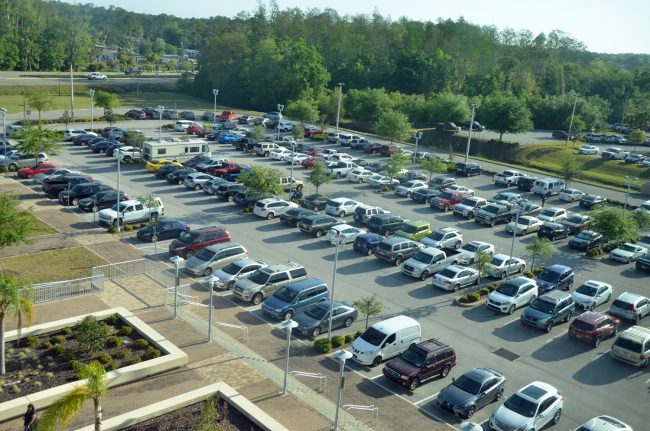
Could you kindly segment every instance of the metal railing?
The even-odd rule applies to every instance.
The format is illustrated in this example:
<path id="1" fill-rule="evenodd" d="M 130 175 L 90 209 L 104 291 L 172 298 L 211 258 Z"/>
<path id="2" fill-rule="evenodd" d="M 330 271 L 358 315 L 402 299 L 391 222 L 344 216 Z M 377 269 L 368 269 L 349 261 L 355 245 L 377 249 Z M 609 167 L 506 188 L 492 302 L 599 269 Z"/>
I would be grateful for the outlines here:
<path id="1" fill-rule="evenodd" d="M 318 391 L 322 393 L 326 389 L 327 377 L 321 373 L 314 373 L 299 371 L 291 371 L 290 374 L 295 377 L 303 377 L 315 379 L 319 379 L 319 389 Z"/>
<path id="2" fill-rule="evenodd" d="M 147 268 L 146 259 L 138 259 L 134 260 L 98 266 L 92 268 L 92 275 L 102 274 L 106 280 L 112 280 L 117 278 L 131 276 L 145 273 Z"/>
<path id="3" fill-rule="evenodd" d="M 372 422 L 367 425 L 373 426 L 377 425 L 378 421 L 378 407 L 371 405 L 366 406 L 364 405 L 357 405 L 347 404 L 342 406 L 342 408 L 348 411 L 352 410 L 363 411 L 371 412 L 372 418 Z"/>
<path id="4" fill-rule="evenodd" d="M 104 278 L 103 274 L 99 273 L 92 276 L 78 279 L 44 283 L 36 284 L 32 286 L 32 303 L 36 304 L 59 300 L 103 291 L 103 284 Z"/>
<path id="5" fill-rule="evenodd" d="M 213 322 L 213 324 L 218 326 L 230 328 L 241 329 L 244 331 L 244 342 L 247 343 L 248 341 L 248 327 L 244 325 L 233 324 L 222 322 Z"/>

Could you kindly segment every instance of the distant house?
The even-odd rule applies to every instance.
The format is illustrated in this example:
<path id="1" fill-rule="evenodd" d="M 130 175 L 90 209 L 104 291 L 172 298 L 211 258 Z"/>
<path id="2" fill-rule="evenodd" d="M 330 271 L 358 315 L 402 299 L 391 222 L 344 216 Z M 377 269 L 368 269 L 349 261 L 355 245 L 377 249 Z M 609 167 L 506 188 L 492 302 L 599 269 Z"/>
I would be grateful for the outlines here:
<path id="1" fill-rule="evenodd" d="M 161 62 L 162 64 L 166 64 L 172 62 L 178 63 L 181 59 L 180 55 L 174 54 L 164 54 L 161 58 Z"/>
<path id="2" fill-rule="evenodd" d="M 113 44 L 105 45 L 94 45 L 93 50 L 93 54 L 96 62 L 102 62 L 117 61 L 119 52 L 119 46 Z"/>

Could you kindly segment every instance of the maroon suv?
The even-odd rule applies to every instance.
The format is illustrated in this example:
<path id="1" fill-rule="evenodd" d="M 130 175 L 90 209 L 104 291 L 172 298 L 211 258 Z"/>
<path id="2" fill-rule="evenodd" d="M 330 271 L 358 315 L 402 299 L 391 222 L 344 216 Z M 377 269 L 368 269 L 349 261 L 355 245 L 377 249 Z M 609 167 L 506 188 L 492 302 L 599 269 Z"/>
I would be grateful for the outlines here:
<path id="1" fill-rule="evenodd" d="M 599 345 L 602 339 L 614 336 L 618 333 L 620 322 L 619 318 L 600 312 L 588 311 L 575 318 L 570 325 L 568 332 L 569 338 L 575 338 L 593 345 L 595 348 Z"/>
<path id="2" fill-rule="evenodd" d="M 450 346 L 436 339 L 431 339 L 415 345 L 412 345 L 405 351 L 396 358 L 391 360 L 384 366 L 383 373 L 387 378 L 406 387 L 412 391 L 416 389 L 420 384 L 437 376 L 446 377 L 453 366 L 456 366 L 456 355 L 454 349 Z"/>
<path id="3" fill-rule="evenodd" d="M 174 255 L 179 256 L 186 259 L 194 255 L 199 251 L 208 246 L 219 243 L 231 241 L 231 236 L 224 226 L 212 226 L 181 233 L 178 239 L 174 239 L 169 246 L 169 252 Z"/>

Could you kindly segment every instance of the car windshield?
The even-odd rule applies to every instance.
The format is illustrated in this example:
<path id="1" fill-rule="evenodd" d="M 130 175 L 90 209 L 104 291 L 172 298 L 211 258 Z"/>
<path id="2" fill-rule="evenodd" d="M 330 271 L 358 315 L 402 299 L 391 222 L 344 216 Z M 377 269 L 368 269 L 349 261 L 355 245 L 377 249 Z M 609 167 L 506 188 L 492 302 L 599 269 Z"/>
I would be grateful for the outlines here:
<path id="1" fill-rule="evenodd" d="M 546 270 L 541 273 L 538 276 L 539 279 L 544 281 L 551 282 L 555 282 L 559 280 L 561 274 L 557 272 L 548 270 Z"/>
<path id="2" fill-rule="evenodd" d="M 199 235 L 198 233 L 192 232 L 181 232 L 180 236 L 179 236 L 178 240 L 186 244 L 190 244 L 194 242 L 194 241 Z"/>
<path id="3" fill-rule="evenodd" d="M 642 353 L 643 348 L 643 344 L 633 340 L 624 337 L 620 337 L 614 342 L 614 346 L 624 349 L 629 350 L 636 353 Z"/>
<path id="4" fill-rule="evenodd" d="M 235 275 L 239 273 L 239 272 L 242 268 L 242 266 L 241 266 L 235 262 L 228 265 L 222 268 L 222 271 L 230 275 Z"/>
<path id="5" fill-rule="evenodd" d="M 551 314 L 555 309 L 555 305 L 552 303 L 544 300 L 536 299 L 529 307 L 531 308 L 539 311 L 546 314 Z"/>
<path id="6" fill-rule="evenodd" d="M 457 275 L 457 271 L 454 270 L 449 268 L 446 268 L 444 269 L 437 274 L 440 276 L 446 278 L 453 279 Z"/>
<path id="7" fill-rule="evenodd" d="M 359 337 L 373 346 L 379 346 L 386 337 L 386 334 L 378 330 L 373 327 L 370 327 Z"/>
<path id="8" fill-rule="evenodd" d="M 337 207 L 341 204 L 339 202 L 329 199 L 326 204 L 328 206 Z"/>
<path id="9" fill-rule="evenodd" d="M 582 231 L 575 235 L 575 238 L 587 240 L 589 240 L 592 238 L 592 234 L 586 231 Z"/>
<path id="10" fill-rule="evenodd" d="M 276 291 L 273 295 L 274 297 L 286 303 L 292 303 L 295 298 L 296 298 L 298 294 L 299 293 L 295 291 L 285 287 L 283 287 Z"/>
<path id="11" fill-rule="evenodd" d="M 449 200 L 452 199 L 453 195 L 451 192 L 441 192 L 438 196 L 438 198 L 443 199 Z"/>
<path id="12" fill-rule="evenodd" d="M 474 244 L 471 242 L 469 243 L 467 243 L 461 247 L 461 249 L 469 252 L 475 252 L 478 250 L 479 246 L 480 245 Z"/>
<path id="13" fill-rule="evenodd" d="M 310 307 L 305 310 L 305 314 L 309 317 L 316 320 L 320 320 L 324 318 L 327 314 L 329 310 L 328 306 L 324 306 L 320 304 L 318 304 L 311 307 Z"/>
<path id="14" fill-rule="evenodd" d="M 518 286 L 515 285 L 510 283 L 506 282 L 497 287 L 496 292 L 497 292 L 503 295 L 513 297 L 518 293 Z"/>
<path id="15" fill-rule="evenodd" d="M 463 201 L 463 204 L 468 206 L 472 207 L 476 206 L 479 202 L 479 200 L 474 198 L 470 198 Z"/>
<path id="16" fill-rule="evenodd" d="M 619 247 L 619 250 L 629 252 L 634 252 L 636 251 L 635 247 L 634 247 L 630 245 L 623 245 Z"/>
<path id="17" fill-rule="evenodd" d="M 489 205 L 485 207 L 484 210 L 485 211 L 489 213 L 496 214 L 498 213 L 500 208 L 497 206 L 496 206 Z"/>
<path id="18" fill-rule="evenodd" d="M 421 353 L 417 352 L 412 349 L 408 349 L 402 353 L 401 356 L 402 359 L 418 368 L 421 368 L 426 358 L 426 356 Z"/>
<path id="19" fill-rule="evenodd" d="M 586 331 L 593 331 L 596 327 L 592 324 L 579 319 L 575 319 L 570 325 L 579 330 Z"/>
<path id="20" fill-rule="evenodd" d="M 504 264 L 505 260 L 506 259 L 495 257 L 494 256 L 490 262 L 490 264 L 495 266 L 500 267 Z"/>
<path id="21" fill-rule="evenodd" d="M 409 234 L 413 234 L 417 232 L 419 227 L 415 225 L 409 224 L 402 226 L 402 231 Z"/>
<path id="22" fill-rule="evenodd" d="M 259 271 L 261 270 L 256 270 L 248 279 L 253 283 L 261 285 L 265 285 L 270 277 L 270 275 L 265 272 Z"/>
<path id="23" fill-rule="evenodd" d="M 196 258 L 206 262 L 211 260 L 217 253 L 209 250 L 208 249 L 204 249 L 202 250 L 196 254 Z"/>
<path id="24" fill-rule="evenodd" d="M 570 216 L 566 221 L 570 223 L 581 223 L 583 222 L 583 218 L 581 216 L 575 215 L 574 216 Z"/>
<path id="25" fill-rule="evenodd" d="M 124 203 L 120 203 L 119 208 L 119 212 L 123 212 L 129 205 L 129 204 Z M 118 211 L 117 207 L 118 207 L 117 205 L 113 205 L 111 208 L 112 210 L 117 211 Z"/>
<path id="26" fill-rule="evenodd" d="M 537 404 L 525 399 L 517 394 L 513 394 L 503 405 L 510 410 L 522 416 L 530 418 L 534 416 L 537 410 Z"/>
<path id="27" fill-rule="evenodd" d="M 586 284 L 583 284 L 576 289 L 576 293 L 577 293 L 592 297 L 596 295 L 598 288 L 594 286 Z"/>
<path id="28" fill-rule="evenodd" d="M 429 264 L 431 261 L 432 257 L 431 255 L 427 253 L 422 251 L 418 251 L 413 257 L 414 260 L 422 263 Z"/>
<path id="29" fill-rule="evenodd" d="M 442 240 L 444 237 L 444 233 L 443 233 L 435 231 L 428 235 L 428 238 L 433 240 L 438 241 Z"/>
<path id="30" fill-rule="evenodd" d="M 463 375 L 454 381 L 453 385 L 465 392 L 470 394 L 475 395 L 479 393 L 481 387 L 481 383 L 464 375 Z"/>
<path id="31" fill-rule="evenodd" d="M 557 213 L 553 210 L 546 210 L 542 211 L 541 215 L 548 217 L 554 217 L 556 214 Z"/>
<path id="32" fill-rule="evenodd" d="M 407 188 L 411 188 L 411 187 L 415 186 L 415 182 L 413 181 L 408 181 L 403 184 L 403 187 Z"/>

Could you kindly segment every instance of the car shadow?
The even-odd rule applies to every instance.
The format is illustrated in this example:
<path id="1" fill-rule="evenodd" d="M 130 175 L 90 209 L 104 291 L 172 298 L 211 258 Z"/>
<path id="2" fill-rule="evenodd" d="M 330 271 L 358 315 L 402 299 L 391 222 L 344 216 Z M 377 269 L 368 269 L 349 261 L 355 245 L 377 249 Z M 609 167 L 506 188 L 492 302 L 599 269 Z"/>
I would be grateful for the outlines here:
<path id="1" fill-rule="evenodd" d="M 546 332 L 523 325 L 519 320 L 515 320 L 501 327 L 495 328 L 491 331 L 494 335 L 506 341 L 515 342 L 523 342 L 546 335 Z"/>
<path id="2" fill-rule="evenodd" d="M 344 260 L 355 259 L 363 256 L 355 251 L 351 248 L 345 250 L 340 250 L 338 257 L 339 261 Z M 335 259 L 335 254 L 334 247 L 330 246 L 333 250 L 331 254 L 326 255 L 321 258 L 327 261 L 333 262 Z"/>
<path id="3" fill-rule="evenodd" d="M 591 361 L 575 373 L 573 374 L 573 378 L 577 381 L 583 384 L 593 386 L 601 386 L 610 384 L 620 380 L 629 379 L 633 376 L 639 375 L 643 372 L 631 365 L 619 363 L 611 357 L 608 353 L 604 352 L 596 359 Z"/>
<path id="4" fill-rule="evenodd" d="M 431 206 L 425 205 L 427 206 L 421 206 L 411 210 L 414 212 L 420 214 L 424 214 L 428 216 L 435 214 L 435 210 L 430 207 Z"/>
<path id="5" fill-rule="evenodd" d="M 571 358 L 590 350 L 589 345 L 585 343 L 580 343 L 579 341 L 570 339 L 567 334 L 566 334 L 561 337 L 552 339 L 552 341 L 545 344 L 531 354 L 532 357 L 543 362 L 555 362 Z"/>
<path id="6" fill-rule="evenodd" d="M 271 244 L 281 244 L 293 241 L 304 240 L 304 235 L 300 232 L 292 232 L 269 238 L 262 239 L 263 242 Z"/>
<path id="7" fill-rule="evenodd" d="M 346 266 L 341 267 L 336 271 L 340 274 L 346 275 L 350 275 L 362 273 L 366 273 L 372 271 L 386 269 L 386 264 L 379 259 L 375 258 L 373 259 L 365 259 Z"/>
<path id="8" fill-rule="evenodd" d="M 418 287 L 410 290 L 406 293 L 411 297 L 417 299 L 425 299 L 438 298 L 443 297 L 449 294 L 449 292 L 444 291 L 435 287 L 431 285 L 430 281 L 425 282 L 419 282 L 423 284 Z"/>
<path id="9" fill-rule="evenodd" d="M 327 241 L 323 239 L 320 239 L 316 241 L 312 241 L 304 244 L 299 245 L 298 248 L 304 250 L 322 250 L 327 249 L 333 247 Z"/>
<path id="10" fill-rule="evenodd" d="M 286 231 L 288 229 L 292 229 L 292 228 L 280 222 L 276 222 L 278 223 L 270 223 L 259 225 L 255 227 L 255 230 L 263 232 L 265 232 Z"/>
<path id="11" fill-rule="evenodd" d="M 463 317 L 475 322 L 484 322 L 493 321 L 499 319 L 503 317 L 508 317 L 508 315 L 489 309 L 484 306 L 475 306 L 462 312 Z"/>
<path id="12" fill-rule="evenodd" d="M 375 277 L 375 282 L 379 285 L 387 287 L 401 287 L 408 283 L 413 281 L 413 279 L 407 277 L 400 271 L 385 275 L 380 275 Z"/>
<path id="13" fill-rule="evenodd" d="M 636 269 L 636 267 L 631 267 L 621 272 L 620 275 L 627 278 L 635 278 L 633 279 L 645 278 L 649 275 L 645 272 L 641 270 Z"/>

